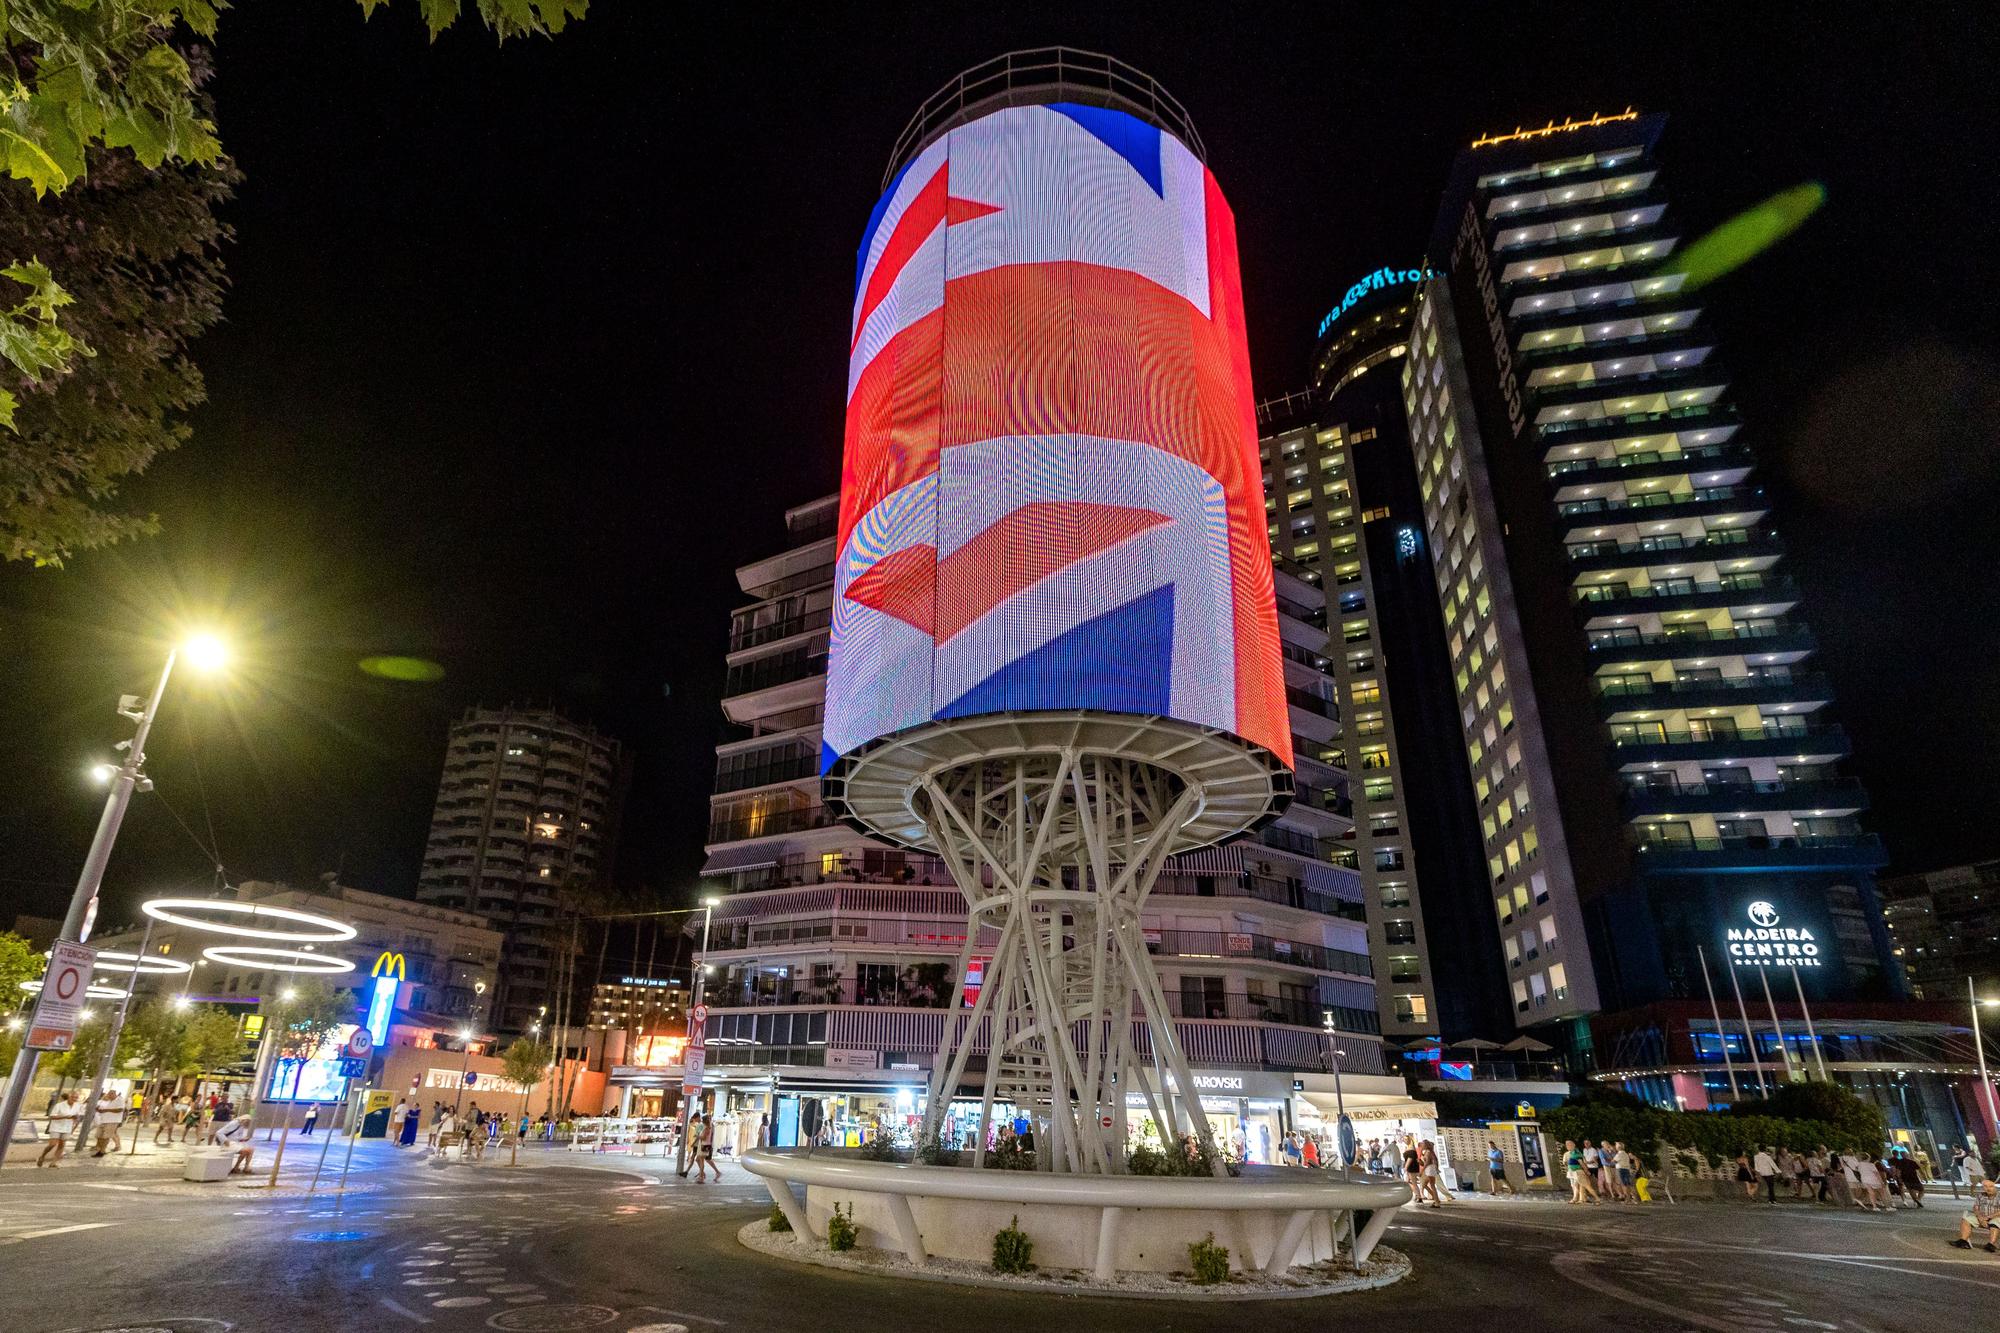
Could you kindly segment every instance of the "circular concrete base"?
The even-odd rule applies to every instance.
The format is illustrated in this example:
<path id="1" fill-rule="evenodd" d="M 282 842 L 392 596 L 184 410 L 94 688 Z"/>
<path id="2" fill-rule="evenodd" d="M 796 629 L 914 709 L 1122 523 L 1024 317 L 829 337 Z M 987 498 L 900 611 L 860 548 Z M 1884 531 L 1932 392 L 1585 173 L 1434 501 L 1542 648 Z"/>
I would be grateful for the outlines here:
<path id="1" fill-rule="evenodd" d="M 1267 1277 L 1255 1272 L 1232 1272 L 1229 1282 L 1208 1286 L 1194 1284 L 1185 1274 L 1132 1272 L 1102 1283 L 1086 1270 L 1045 1269 L 1022 1275 L 1001 1274 L 973 1261 L 933 1257 L 920 1267 L 898 1252 L 860 1246 L 835 1253 L 822 1241 L 788 1232 L 770 1232 L 768 1220 L 759 1219 L 738 1230 L 738 1241 L 758 1253 L 798 1263 L 888 1277 L 970 1286 L 1088 1296 L 1199 1301 L 1235 1301 L 1307 1298 L 1356 1292 L 1387 1286 L 1411 1274 L 1409 1258 L 1385 1245 L 1377 1245 L 1367 1262 L 1357 1268 L 1340 1259 L 1293 1268 L 1280 1277 Z"/>

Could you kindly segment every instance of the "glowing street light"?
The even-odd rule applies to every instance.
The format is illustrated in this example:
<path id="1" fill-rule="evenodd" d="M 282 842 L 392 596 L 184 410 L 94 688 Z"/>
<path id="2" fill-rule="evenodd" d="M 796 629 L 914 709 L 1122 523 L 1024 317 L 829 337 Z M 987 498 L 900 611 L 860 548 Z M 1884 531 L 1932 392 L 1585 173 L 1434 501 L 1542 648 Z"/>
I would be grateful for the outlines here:
<path id="1" fill-rule="evenodd" d="M 169 651 L 150 696 L 121 695 L 117 712 L 135 724 L 133 737 L 117 746 L 124 754 L 122 763 L 100 765 L 93 771 L 108 788 L 103 811 L 57 939 L 81 943 L 87 941 L 96 913 L 99 891 L 120 826 L 134 791 L 152 791 L 153 781 L 143 773 L 146 744 L 176 662 L 183 656 L 198 670 L 208 672 L 220 667 L 228 655 L 221 642 L 210 633 L 195 634 Z M 15 1061 L 4 1098 L 0 1100 L 0 1162 L 4 1162 L 29 1087 L 33 1082 L 40 1050 L 24 1046 Z M 87 1134 L 89 1111 L 101 1093 L 103 1079 L 101 1074 L 86 1104 L 86 1119 L 78 1131 Z M 117 1035 L 114 1031 L 110 1049 L 115 1051 Z"/>

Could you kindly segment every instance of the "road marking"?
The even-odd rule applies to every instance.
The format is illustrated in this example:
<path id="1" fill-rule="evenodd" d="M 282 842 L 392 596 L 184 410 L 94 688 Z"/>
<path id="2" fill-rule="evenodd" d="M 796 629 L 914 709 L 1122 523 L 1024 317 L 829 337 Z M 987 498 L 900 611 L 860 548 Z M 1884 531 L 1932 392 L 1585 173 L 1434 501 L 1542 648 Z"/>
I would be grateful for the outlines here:
<path id="1" fill-rule="evenodd" d="M 380 1304 L 398 1314 L 419 1324 L 427 1324 L 431 1322 L 429 1318 L 413 1311 L 386 1297 L 380 1300 Z"/>
<path id="2" fill-rule="evenodd" d="M 641 1311 L 646 1311 L 669 1317 L 676 1320 L 691 1320 L 716 1327 L 726 1326 L 724 1321 L 649 1305 L 639 1305 L 631 1308 L 627 1313 L 636 1314 Z"/>
<path id="3" fill-rule="evenodd" d="M 1739 1325 L 1698 1314 L 1681 1307 L 1655 1300 L 1597 1276 L 1589 1271 L 1589 1266 L 1598 1261 L 1598 1257 L 1582 1251 L 1567 1251 L 1553 1256 L 1551 1264 L 1559 1274 L 1580 1285 L 1619 1302 L 1644 1308 L 1666 1316 L 1677 1323 L 1691 1324 L 1718 1333 L 1738 1333 Z"/>
<path id="4" fill-rule="evenodd" d="M 109 1227 L 116 1224 L 109 1222 L 90 1222 L 51 1227 L 9 1235 L 0 1235 L 0 1244 L 19 1243 L 45 1237 Z"/>

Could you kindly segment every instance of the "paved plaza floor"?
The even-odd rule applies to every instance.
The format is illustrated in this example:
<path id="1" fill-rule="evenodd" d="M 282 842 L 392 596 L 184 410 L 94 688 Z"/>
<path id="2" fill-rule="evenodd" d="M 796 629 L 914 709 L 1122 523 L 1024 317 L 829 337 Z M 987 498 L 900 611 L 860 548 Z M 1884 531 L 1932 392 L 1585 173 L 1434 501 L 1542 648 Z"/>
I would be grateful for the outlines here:
<path id="1" fill-rule="evenodd" d="M 677 1178 L 670 1164 L 533 1149 L 511 1170 L 500 1156 L 476 1166 L 431 1166 L 419 1152 L 366 1141 L 356 1151 L 350 1196 L 306 1191 L 320 1143 L 293 1137 L 280 1190 L 180 1183 L 177 1152 L 32 1170 L 19 1150 L 0 1177 L 0 1326 L 9 1333 L 139 1328 L 208 1333 L 236 1330 L 648 1330 L 808 1330 L 862 1326 L 872 1333 L 970 1333 L 981 1329 L 1250 1330 L 1265 1333 L 1347 1326 L 1420 1330 L 1644 1329 L 1761 1333 L 1822 1329 L 1867 1333 L 1984 1327 L 2000 1307 L 2000 1256 L 1948 1248 L 1959 1211 L 1945 1191 L 1925 1211 L 1878 1215 L 1789 1203 L 1576 1208 L 1546 1200 L 1465 1200 L 1443 1210 L 1403 1210 L 1386 1240 L 1415 1261 L 1415 1276 L 1386 1291 L 1316 1300 L 1196 1307 L 919 1285 L 790 1265 L 746 1251 L 734 1232 L 769 1208 L 762 1186 L 728 1163 L 720 1184 Z"/>

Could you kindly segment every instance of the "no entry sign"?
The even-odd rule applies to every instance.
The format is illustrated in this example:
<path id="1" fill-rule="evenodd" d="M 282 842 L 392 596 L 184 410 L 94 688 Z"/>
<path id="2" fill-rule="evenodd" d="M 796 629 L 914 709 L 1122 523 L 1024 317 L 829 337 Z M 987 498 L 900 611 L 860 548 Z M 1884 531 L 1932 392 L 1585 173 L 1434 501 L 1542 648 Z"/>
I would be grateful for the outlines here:
<path id="1" fill-rule="evenodd" d="M 26 1040 L 27 1047 L 50 1050 L 66 1050 L 71 1047 L 94 967 L 95 951 L 82 944 L 59 940 L 54 946 Z"/>

